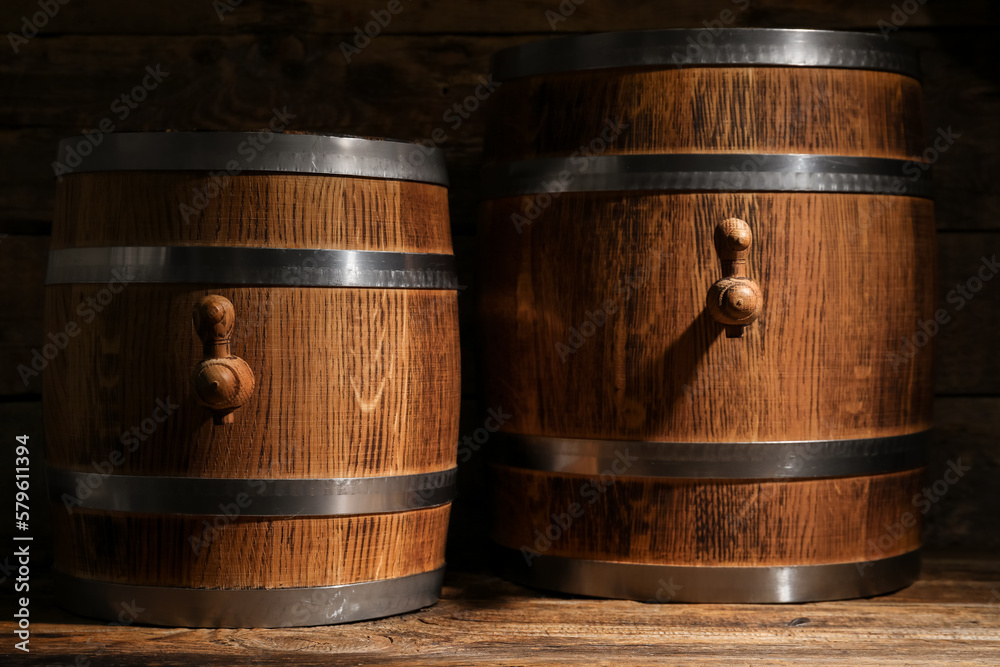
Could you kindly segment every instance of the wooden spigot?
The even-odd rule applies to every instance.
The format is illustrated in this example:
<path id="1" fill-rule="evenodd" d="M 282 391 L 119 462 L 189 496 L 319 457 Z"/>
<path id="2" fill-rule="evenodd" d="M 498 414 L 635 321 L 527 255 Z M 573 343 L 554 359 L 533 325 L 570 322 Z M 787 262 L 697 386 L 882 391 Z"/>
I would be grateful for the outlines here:
<path id="1" fill-rule="evenodd" d="M 745 326 L 750 324 L 758 318 L 762 310 L 763 300 L 761 289 L 756 282 L 745 276 L 747 255 L 752 242 L 752 231 L 745 221 L 735 218 L 730 218 L 717 225 L 714 236 L 715 249 L 722 263 L 723 277 L 712 285 L 709 291 L 706 304 L 709 312 L 714 319 L 725 326 L 727 338 L 741 337 Z"/>
<path id="2" fill-rule="evenodd" d="M 199 300 L 193 310 L 193 325 L 203 344 L 203 360 L 195 367 L 192 377 L 195 397 L 200 404 L 212 410 L 214 425 L 234 423 L 233 412 L 247 402 L 254 387 L 254 376 L 251 368 L 243 359 L 231 354 L 230 339 L 235 323 L 235 308 L 229 300 L 219 295 L 208 295 Z"/>

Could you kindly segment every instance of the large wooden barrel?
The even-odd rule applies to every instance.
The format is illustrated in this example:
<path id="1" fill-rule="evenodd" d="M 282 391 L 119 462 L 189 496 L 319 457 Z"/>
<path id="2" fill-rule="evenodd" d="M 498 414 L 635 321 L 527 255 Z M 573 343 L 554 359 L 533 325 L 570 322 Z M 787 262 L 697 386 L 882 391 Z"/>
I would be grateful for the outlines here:
<path id="1" fill-rule="evenodd" d="M 663 601 L 786 602 L 872 595 L 904 587 L 918 574 L 925 448 L 931 417 L 930 333 L 934 331 L 934 220 L 928 180 L 916 54 L 878 35 L 792 30 L 637 31 L 574 37 L 519 46 L 496 54 L 492 74 L 502 83 L 492 99 L 483 185 L 481 326 L 486 404 L 510 414 L 496 448 L 494 535 L 504 572 L 517 581 L 576 594 Z"/>
<path id="2" fill-rule="evenodd" d="M 53 500 L 59 599 L 65 607 L 81 614 L 114 619 L 131 609 L 130 622 L 193 626 L 252 627 L 330 624 L 394 614 L 434 603 L 440 591 L 455 464 L 460 390 L 456 287 L 446 195 L 447 179 L 441 153 L 402 142 L 301 134 L 180 132 L 106 135 L 59 185 L 47 278 L 46 328 L 68 339 L 43 375 L 47 460 Z M 66 156 L 85 141 L 78 137 L 62 144 Z"/>

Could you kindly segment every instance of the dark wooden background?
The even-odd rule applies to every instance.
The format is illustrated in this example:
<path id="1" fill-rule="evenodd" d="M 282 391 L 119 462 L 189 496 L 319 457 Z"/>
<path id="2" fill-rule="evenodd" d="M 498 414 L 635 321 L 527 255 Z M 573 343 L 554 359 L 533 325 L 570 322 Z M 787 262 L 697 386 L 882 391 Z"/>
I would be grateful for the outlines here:
<path id="1" fill-rule="evenodd" d="M 987 0 L 866 1 L 773 0 L 583 1 L 552 29 L 546 11 L 560 13 L 559 1 L 401 0 L 404 9 L 348 65 L 339 45 L 387 4 L 385 0 L 177 0 L 157 3 L 71 0 L 15 55 L 6 36 L 0 46 L 0 449 L 10 453 L 16 434 L 31 435 L 38 490 L 42 484 L 40 382 L 23 383 L 15 368 L 43 344 L 42 287 L 55 185 L 51 167 L 58 139 L 93 128 L 110 116 L 118 130 L 207 129 L 257 129 L 266 126 L 275 106 L 297 115 L 288 129 L 426 140 L 440 127 L 452 180 L 451 212 L 464 289 L 459 299 L 463 318 L 463 435 L 482 425 L 474 360 L 475 230 L 477 187 L 485 114 L 477 110 L 454 131 L 442 115 L 472 92 L 489 69 L 489 55 L 502 47 L 559 34 L 654 27 L 700 27 L 733 10 L 732 26 L 867 29 L 899 23 L 888 38 L 912 43 L 923 52 L 928 146 L 939 128 L 950 128 L 961 136 L 934 166 L 940 262 L 940 296 L 953 319 L 936 335 L 936 430 L 929 481 L 938 480 L 950 459 L 973 467 L 931 510 L 926 538 L 931 547 L 997 551 L 1000 546 L 1000 446 L 1000 359 L 995 346 L 1000 322 L 1000 277 L 993 279 L 959 311 L 944 302 L 947 291 L 975 274 L 983 257 L 1000 253 L 1000 70 L 995 61 L 1000 6 Z M 475 569 L 485 565 L 482 483 L 483 449 L 463 463 L 449 557 L 452 565 Z M 158 65 L 170 75 L 123 121 L 110 104 L 142 80 L 146 66 Z M 0 7 L 0 32 L 19 31 L 23 18 L 39 12 L 38 0 L 5 0 Z M 36 492 L 34 517 L 44 520 Z M 5 535 L 12 529 L 5 519 L 0 530 Z"/>

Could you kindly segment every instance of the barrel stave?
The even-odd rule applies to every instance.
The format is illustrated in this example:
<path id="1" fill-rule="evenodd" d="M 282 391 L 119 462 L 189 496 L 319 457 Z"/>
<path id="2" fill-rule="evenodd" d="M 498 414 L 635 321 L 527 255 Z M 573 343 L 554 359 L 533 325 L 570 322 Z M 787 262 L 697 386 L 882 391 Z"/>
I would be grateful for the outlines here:
<path id="1" fill-rule="evenodd" d="M 933 208 L 927 199 L 881 195 L 808 193 L 571 193 L 555 198 L 541 216 L 518 233 L 510 217 L 523 211 L 528 196 L 490 200 L 483 205 L 484 271 L 480 312 L 488 352 L 482 358 L 486 376 L 505 380 L 485 384 L 487 404 L 509 406 L 513 416 L 505 428 L 517 433 L 570 437 L 704 442 L 845 439 L 911 433 L 929 428 L 931 363 L 925 352 L 903 360 L 903 341 L 912 335 L 917 322 L 933 319 Z M 711 239 L 716 224 L 734 215 L 748 221 L 755 233 L 747 264 L 749 275 L 761 285 L 766 305 L 752 332 L 740 342 L 725 339 L 723 327 L 705 315 L 705 294 L 722 273 Z"/>

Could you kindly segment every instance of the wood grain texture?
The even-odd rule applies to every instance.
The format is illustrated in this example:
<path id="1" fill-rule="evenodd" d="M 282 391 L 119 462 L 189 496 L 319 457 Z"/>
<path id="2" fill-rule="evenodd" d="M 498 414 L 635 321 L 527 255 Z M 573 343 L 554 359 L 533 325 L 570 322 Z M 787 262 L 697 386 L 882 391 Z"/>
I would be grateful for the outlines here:
<path id="1" fill-rule="evenodd" d="M 559 3 L 530 0 L 508 0 L 473 3 L 450 0 L 427 0 L 418 6 L 401 3 L 404 9 L 380 32 L 387 34 L 432 33 L 538 33 L 537 38 L 568 32 L 587 32 L 644 28 L 691 28 L 715 21 L 730 26 L 756 26 L 873 29 L 879 20 L 891 23 L 893 7 L 859 0 L 847 0 L 834 6 L 817 0 L 710 0 L 672 4 L 669 12 L 652 3 L 603 2 L 574 4 L 574 11 L 561 13 Z M 168 7 L 144 6 L 140 10 L 125 0 L 100 0 L 88 12 L 69 4 L 61 9 L 57 19 L 44 28 L 43 34 L 77 33 L 102 34 L 206 34 L 257 31 L 295 31 L 305 33 L 348 33 L 372 20 L 371 11 L 385 10 L 386 0 L 303 0 L 290 4 L 264 0 L 245 0 L 217 7 L 197 0 L 179 0 Z M 933 26 L 943 27 L 997 25 L 1000 21 L 996 7 L 987 0 L 957 0 L 945 6 L 920 5 L 918 10 L 906 14 L 905 28 Z M 22 15 L 31 15 L 39 9 L 31 0 L 11 0 L 0 12 L 0 24 L 5 31 L 18 29 Z"/>
<path id="2" fill-rule="evenodd" d="M 948 318 L 934 341 L 936 386 L 938 393 L 953 395 L 978 395 L 983 396 L 1000 394 L 1000 357 L 992 349 L 995 339 L 994 332 L 1000 331 L 1000 277 L 995 270 L 1000 259 L 1000 235 L 973 233 L 953 237 L 941 236 L 939 248 L 939 286 L 936 303 L 946 311 Z"/>
<path id="3" fill-rule="evenodd" d="M 437 185 L 396 180 L 316 176 L 312 175 L 243 173 L 232 177 L 214 178 L 200 172 L 101 172 L 73 174 L 64 178 L 59 188 L 53 225 L 52 248 L 133 245 L 201 245 L 302 248 L 328 248 L 452 254 L 446 188 Z"/>
<path id="4" fill-rule="evenodd" d="M 344 36 L 309 36 L 297 30 L 211 37 L 108 35 L 104 28 L 114 24 L 101 21 L 101 36 L 62 34 L 36 39 L 15 59 L 0 62 L 0 83 L 5 83 L 0 109 L 0 232 L 26 223 L 46 227 L 51 218 L 54 194 L 51 166 L 59 139 L 95 127 L 107 116 L 118 130 L 160 130 L 168 128 L 249 129 L 266 126 L 276 104 L 297 115 L 290 125 L 295 129 L 428 140 L 439 129 L 437 143 L 445 149 L 451 171 L 450 205 L 455 225 L 469 231 L 476 217 L 478 176 L 486 113 L 474 94 L 489 70 L 489 56 L 497 50 L 543 36 L 381 35 L 349 64 L 343 59 L 338 46 Z M 1000 84 L 992 67 L 994 32 L 989 27 L 944 31 L 909 29 L 919 16 L 934 16 L 943 21 L 955 14 L 925 5 L 892 38 L 922 49 L 927 133 L 921 151 L 932 148 L 938 130 L 951 128 L 962 136 L 933 165 L 938 225 L 941 229 L 997 229 L 1000 219 L 1000 125 L 994 121 L 1000 112 Z M 140 82 L 145 66 L 159 62 L 171 75 L 123 120 L 109 105 Z M 627 24 L 644 6 L 597 3 Z M 781 12 L 760 16 L 762 28 L 790 18 Z M 476 108 L 462 118 L 453 109 L 471 97 Z M 267 80 L 267 96 L 261 96 L 261 80 Z M 839 6 L 824 8 L 841 17 Z M 657 16 L 673 15 L 655 8 Z M 473 11 L 486 11 L 480 2 Z M 237 18 L 229 13 L 225 25 Z"/>
<path id="5" fill-rule="evenodd" d="M 46 329 L 63 333 L 64 349 L 51 356 L 43 384 L 48 465 L 58 468 L 159 476 L 269 479 L 391 476 L 445 470 L 454 466 L 460 396 L 457 296 L 453 291 L 132 283 L 126 270 L 104 284 L 60 284 L 47 287 Z M 451 253 L 446 196 L 443 187 L 374 179 L 256 173 L 221 179 L 205 172 L 73 174 L 62 180 L 53 227 L 54 248 L 117 246 L 221 246 L 317 248 Z M 56 568 L 85 578 L 131 584 L 207 588 L 273 588 L 323 586 L 404 576 L 442 567 L 449 505 L 419 511 L 346 517 L 185 517 L 68 510 L 55 509 L 54 526 L 59 546 Z M 292 285 L 307 281 L 316 264 L 305 261 L 287 276 Z"/>
<path id="6" fill-rule="evenodd" d="M 931 488 L 933 501 L 905 509 L 921 516 L 923 523 L 923 540 L 927 548 L 988 549 L 995 553 L 1000 551 L 1000 495 L 991 491 L 1000 473 L 1000 449 L 996 445 L 996 434 L 1000 428 L 1000 399 L 993 397 L 937 397 L 934 404 L 935 427 L 931 434 L 926 478 L 922 485 Z M 483 554 L 491 553 L 490 522 L 483 520 L 498 510 L 490 496 L 493 488 L 488 462 L 502 443 L 492 436 L 479 446 L 475 438 L 483 440 L 482 430 L 487 410 L 498 407 L 466 401 L 463 405 L 459 452 L 459 495 L 454 505 L 450 525 L 451 537 L 448 548 L 448 562 L 451 567 L 466 570 L 482 567 Z M 753 503 L 733 507 L 732 524 L 756 519 Z M 968 469 L 957 482 L 942 489 L 946 477 L 954 481 L 953 463 Z M 521 501 L 515 497 L 509 506 L 521 507 Z M 679 531 L 690 532 L 690 526 L 680 525 Z M 544 530 L 549 524 L 550 518 L 538 527 Z M 808 511 L 823 512 L 824 508 L 816 507 Z M 703 502 L 704 511 L 709 511 L 708 502 Z M 514 492 L 504 489 L 503 493 L 509 496 Z M 845 514 L 839 521 L 852 519 Z"/>
<path id="7" fill-rule="evenodd" d="M 990 65 L 987 46 L 980 39 L 978 32 L 966 33 L 960 30 L 953 34 L 940 32 L 913 35 L 912 44 L 926 50 L 922 63 L 928 136 L 925 150 L 933 157 L 933 143 L 942 131 L 961 134 L 948 150 L 938 154 L 932 171 L 936 210 L 940 228 L 982 230 L 995 227 L 988 219 L 1000 220 L 1000 182 L 996 177 L 1000 172 L 1000 125 L 993 120 L 1000 114 L 1000 97 L 988 91 L 994 86 L 1000 86 L 1000 76 Z"/>
<path id="8" fill-rule="evenodd" d="M 924 516 L 924 541 L 928 549 L 1000 549 L 1000 495 L 990 491 L 1000 473 L 1000 456 L 995 435 L 1000 429 L 1000 399 L 992 397 L 939 397 L 935 399 L 935 425 L 930 444 L 930 458 L 926 480 L 929 485 L 940 479 L 949 468 L 948 461 L 959 461 L 972 468 L 936 502 Z M 447 561 L 452 568 L 464 571 L 481 569 L 492 548 L 489 541 L 491 503 L 488 493 L 487 461 L 492 441 L 487 439 L 481 446 L 475 440 L 476 430 L 482 428 L 485 418 L 478 401 L 467 399 L 462 405 L 458 460 L 458 496 L 451 509 Z M 43 439 L 40 401 L 0 403 L 0 440 L 12 443 L 15 435 L 28 434 L 36 449 L 33 460 L 32 489 L 45 489 L 44 469 L 40 465 Z M 43 503 L 32 514 L 34 541 L 44 552 L 51 551 L 52 533 L 49 506 Z M 13 477 L 0 476 L 0 497 L 14 495 Z M 0 525 L 0 539 L 9 539 L 14 531 L 13 524 Z M 0 567 L 12 564 L 10 557 L 0 557 Z"/>
<path id="9" fill-rule="evenodd" d="M 454 456 L 460 390 L 456 296 L 451 291 L 280 287 L 216 288 L 192 285 L 96 285 L 55 285 L 48 288 L 48 330 L 63 331 L 75 324 L 81 331 L 72 351 L 53 360 L 44 388 L 53 416 L 49 438 L 51 463 L 72 468 L 107 459 L 112 450 L 129 448 L 136 454 L 120 465 L 122 473 L 210 477 L 327 477 L 406 474 L 449 468 Z M 53 248 L 134 245 L 184 245 L 315 248 L 452 253 L 444 187 L 389 180 L 278 174 L 242 174 L 221 180 L 199 172 L 76 173 L 62 180 L 53 228 Z M 231 351 L 249 363 L 257 388 L 233 425 L 211 425 L 211 411 L 201 407 L 188 378 L 204 355 L 190 318 L 193 306 L 210 293 L 234 303 L 236 324 Z M 168 397 L 179 406 L 151 433 L 128 434 Z M 313 267 L 304 261 L 300 278 L 305 281 Z"/>
<path id="10" fill-rule="evenodd" d="M 412 614 L 327 628 L 186 630 L 141 626 L 141 617 L 125 625 L 109 625 L 77 617 L 53 608 L 47 582 L 41 576 L 33 602 L 31 654 L 19 656 L 18 665 L 84 664 L 225 665 L 259 662 L 274 665 L 508 665 L 561 666 L 569 664 L 608 665 L 713 665 L 754 661 L 772 665 L 836 666 L 845 664 L 880 665 L 992 665 L 1000 648 L 1000 616 L 993 601 L 1000 586 L 1000 568 L 994 554 L 941 555 L 926 559 L 920 581 L 903 591 L 873 599 L 793 605 L 738 605 L 652 604 L 615 600 L 596 600 L 539 593 L 481 573 L 448 573 L 441 603 Z M 14 622 L 4 618 L 0 631 L 12 636 Z"/>
<path id="11" fill-rule="evenodd" d="M 834 193 L 744 193 L 741 175 L 759 168 L 746 154 L 823 154 L 906 160 L 922 159 L 922 90 L 916 78 L 854 69 L 746 67 L 621 68 L 542 74 L 506 82 L 492 99 L 483 160 L 498 164 L 552 157 L 571 158 L 561 182 L 588 168 L 582 154 L 717 154 L 730 156 L 733 179 L 710 192 L 566 192 L 547 184 L 543 195 L 489 198 L 482 207 L 485 277 L 481 301 L 485 403 L 509 405 L 514 416 L 503 427 L 508 433 L 572 438 L 674 442 L 745 442 L 834 440 L 902 435 L 929 429 L 932 397 L 930 353 L 907 355 L 898 341 L 918 340 L 914 348 L 926 348 L 932 337 L 919 324 L 934 319 L 934 208 L 928 199 Z M 767 481 L 666 480 L 610 476 L 614 489 L 579 476 L 496 466 L 494 540 L 511 549 L 583 559 L 696 566 L 765 566 L 858 562 L 908 553 L 920 546 L 920 515 L 912 508 L 923 470 L 829 480 Z"/>
<path id="12" fill-rule="evenodd" d="M 131 515 L 78 509 L 69 515 L 60 503 L 52 505 L 53 529 L 61 537 L 54 561 L 54 569 L 83 578 L 137 585 L 201 588 L 281 588 L 326 586 L 393 578 L 431 571 L 444 566 L 445 545 L 450 505 L 412 511 L 385 514 L 330 517 L 248 517 Z"/>
<path id="13" fill-rule="evenodd" d="M 100 313 L 88 312 L 86 299 L 105 289 L 102 285 L 64 285 L 48 287 L 48 329 L 61 332 L 73 321 L 81 331 L 43 374 L 43 392 L 47 407 L 47 453 L 50 464 L 83 471 L 119 452 L 124 458 L 116 473 L 244 478 L 293 477 L 341 477 L 409 474 L 447 469 L 454 465 L 460 395 L 456 296 L 452 291 L 333 288 L 219 287 L 133 284 L 122 289 Z M 202 358 L 202 345 L 191 323 L 191 307 L 206 294 L 220 294 L 234 303 L 237 319 L 232 349 L 250 364 L 257 384 L 252 396 L 230 425 L 212 426 L 212 412 L 198 404 L 192 388 L 190 374 Z M 177 405 L 167 417 L 157 401 Z"/>
<path id="14" fill-rule="evenodd" d="M 43 322 L 43 288 L 49 241 L 48 236 L 20 236 L 11 235 L 0 238 L 0 325 L 0 395 L 6 396 L 39 393 L 41 377 L 29 375 L 25 380 L 16 368 L 20 363 L 30 363 L 31 349 L 38 346 L 45 336 Z"/>
<path id="15" fill-rule="evenodd" d="M 995 554 L 1000 553 L 1000 493 L 995 492 L 996 479 L 1000 479 L 1000 449 L 997 445 L 997 434 L 1000 430 L 1000 399 L 993 397 L 939 397 L 935 403 L 935 428 L 930 451 L 928 480 L 943 480 L 947 471 L 956 465 L 968 468 L 958 482 L 949 486 L 944 494 L 934 493 L 938 500 L 933 503 L 926 516 L 925 540 L 930 545 L 953 549 L 972 543 Z"/>
<path id="16" fill-rule="evenodd" d="M 931 367 L 927 346 L 909 360 L 898 361 L 903 345 L 934 312 L 934 233 L 930 201 L 890 196 L 807 193 L 563 193 L 518 234 L 510 218 L 530 203 L 529 198 L 498 199 L 483 204 L 482 246 L 484 255 L 480 305 L 485 404 L 505 406 L 514 416 L 503 428 L 509 432 L 567 437 L 702 442 L 843 439 L 897 435 L 930 427 Z M 763 290 L 764 306 L 759 320 L 746 328 L 743 338 L 729 340 L 704 309 L 709 288 L 723 274 L 712 243 L 715 225 L 732 216 L 748 221 L 754 234 L 746 271 Z"/>
<path id="17" fill-rule="evenodd" d="M 601 154 L 666 153 L 800 153 L 917 159 L 925 148 L 920 82 L 909 77 L 882 72 L 812 68 L 770 67 L 668 67 L 645 69 L 608 69 L 535 76 L 504 82 L 491 99 L 484 153 L 486 163 L 585 153 L 610 120 L 628 125 Z"/>
<path id="18" fill-rule="evenodd" d="M 396 37 L 381 35 L 348 64 L 339 45 L 348 35 L 315 35 L 285 32 L 235 35 L 103 36 L 64 35 L 51 39 L 37 39 L 16 59 L 5 60 L 0 67 L 0 80 L 17 82 L 0 101 L 0 126 L 8 128 L 81 130 L 96 127 L 106 116 L 117 131 L 150 130 L 258 130 L 269 125 L 276 107 L 294 114 L 287 129 L 307 131 L 342 131 L 353 135 L 413 139 L 428 139 L 432 130 L 440 125 L 452 145 L 457 137 L 474 138 L 481 121 L 455 128 L 442 115 L 474 91 L 488 71 L 491 52 L 525 38 L 445 35 Z M 122 98 L 149 76 L 144 68 L 158 66 L 168 75 L 126 114 L 119 110 Z M 46 162 L 56 159 L 53 145 Z"/>
<path id="19" fill-rule="evenodd" d="M 858 562 L 886 558 L 912 551 L 920 546 L 919 511 L 911 501 L 924 485 L 924 469 L 884 475 L 789 481 L 733 480 L 675 480 L 608 476 L 610 486 L 581 475 L 544 473 L 495 464 L 492 476 L 495 502 L 493 540 L 508 548 L 555 556 L 633 563 L 706 566 L 769 566 Z M 580 516 L 569 515 L 575 502 Z M 554 517 L 563 517 L 564 530 Z"/>
<path id="20" fill-rule="evenodd" d="M 938 232 L 939 270 L 934 303 L 946 309 L 951 319 L 935 338 L 934 386 L 937 393 L 946 395 L 991 394 L 1000 393 L 1000 357 L 994 354 L 984 331 L 1000 330 L 1000 283 L 992 280 L 958 311 L 956 303 L 947 303 L 947 294 L 958 285 L 966 283 L 979 269 L 983 258 L 1000 252 L 1000 233 L 956 233 Z M 0 241 L 0 280 L 18 288 L 0 291 L 5 307 L 0 309 L 0 342 L 0 354 L 5 361 L 0 366 L 0 396 L 27 394 L 38 396 L 41 391 L 41 375 L 29 377 L 25 385 L 16 367 L 30 363 L 33 350 L 44 345 L 46 333 L 42 326 L 44 298 L 43 279 L 49 236 L 10 236 Z M 475 318 L 481 258 L 480 241 L 472 235 L 454 236 L 460 285 L 459 304 L 463 396 L 475 396 L 477 391 L 476 370 L 479 332 Z"/>

